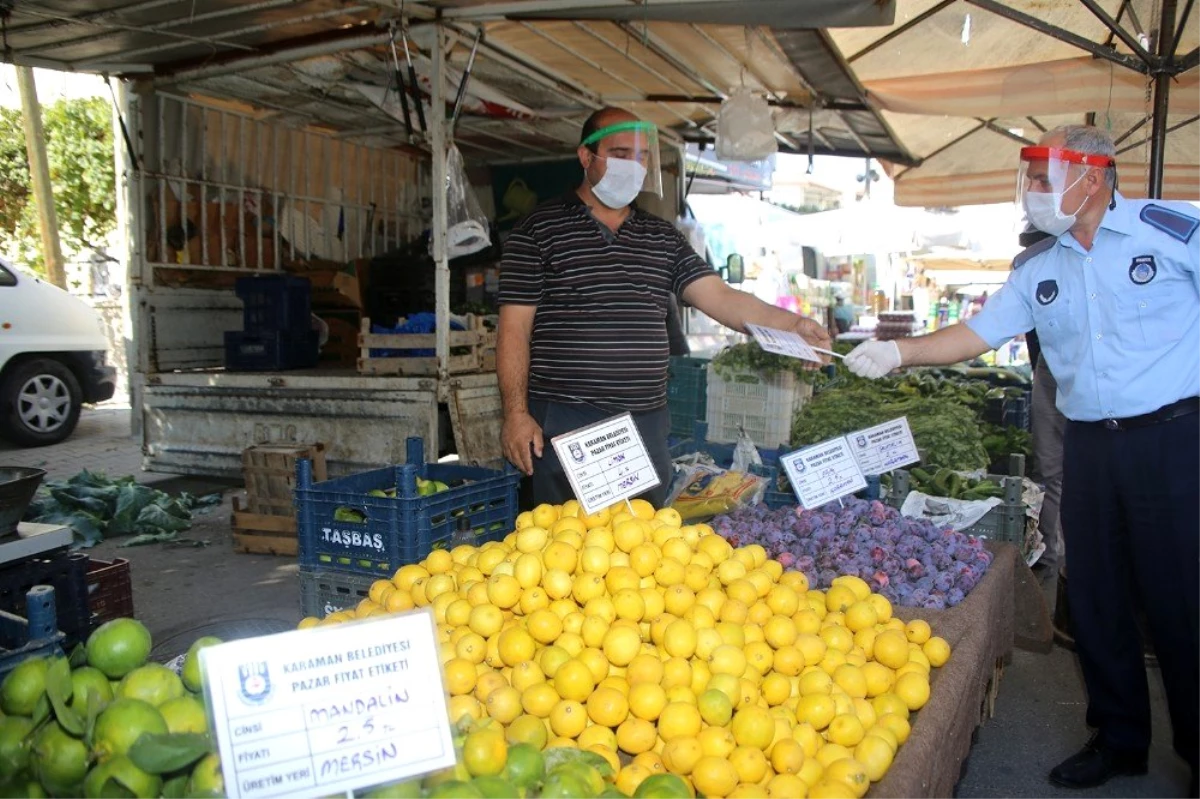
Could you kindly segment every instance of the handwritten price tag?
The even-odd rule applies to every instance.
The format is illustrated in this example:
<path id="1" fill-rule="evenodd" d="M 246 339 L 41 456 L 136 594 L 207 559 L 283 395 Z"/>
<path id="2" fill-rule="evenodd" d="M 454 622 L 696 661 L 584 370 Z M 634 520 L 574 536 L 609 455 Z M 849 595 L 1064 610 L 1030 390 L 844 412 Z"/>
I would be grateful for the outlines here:
<path id="1" fill-rule="evenodd" d="M 849 443 L 845 437 L 838 437 L 785 455 L 779 459 L 799 500 L 806 509 L 814 508 L 866 487 L 866 481 L 852 453 Z"/>
<path id="2" fill-rule="evenodd" d="M 551 441 L 578 500 L 586 513 L 590 514 L 619 501 L 638 495 L 659 484 L 660 480 L 631 415 L 627 413 L 556 437 Z"/>
<path id="3" fill-rule="evenodd" d="M 747 324 L 746 327 L 764 350 L 770 352 L 809 361 L 821 362 L 821 358 L 811 346 L 797 333 L 759 326 L 754 324 Z"/>
<path id="4" fill-rule="evenodd" d="M 234 641 L 201 650 L 201 663 L 213 730 L 218 742 L 226 790 L 228 797 L 318 797 L 404 779 L 454 765 L 456 758 L 444 693 L 433 613 L 427 609 L 371 620 Z"/>
<path id="5" fill-rule="evenodd" d="M 921 461 L 906 416 L 885 423 L 849 434 L 846 438 L 851 442 L 853 454 L 863 474 L 870 475 L 880 475 L 905 465 Z"/>

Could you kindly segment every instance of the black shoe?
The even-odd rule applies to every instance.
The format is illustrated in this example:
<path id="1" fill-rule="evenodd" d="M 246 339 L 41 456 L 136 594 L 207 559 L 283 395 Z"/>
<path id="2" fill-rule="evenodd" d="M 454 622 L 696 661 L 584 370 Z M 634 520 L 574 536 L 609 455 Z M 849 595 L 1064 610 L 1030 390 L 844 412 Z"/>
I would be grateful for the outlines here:
<path id="1" fill-rule="evenodd" d="M 1114 776 L 1133 775 L 1142 775 L 1147 773 L 1147 754 L 1116 750 L 1106 747 L 1094 737 L 1083 750 L 1067 759 L 1051 770 L 1049 777 L 1051 782 L 1065 788 L 1080 789 L 1096 787 L 1105 783 Z"/>

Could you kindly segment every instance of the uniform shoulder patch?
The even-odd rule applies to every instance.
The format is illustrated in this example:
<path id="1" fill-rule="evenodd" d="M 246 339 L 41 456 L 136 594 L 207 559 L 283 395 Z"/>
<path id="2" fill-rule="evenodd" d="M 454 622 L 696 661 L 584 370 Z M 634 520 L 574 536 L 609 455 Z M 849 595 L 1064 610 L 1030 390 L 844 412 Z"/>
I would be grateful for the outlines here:
<path id="1" fill-rule="evenodd" d="M 1155 204 L 1146 204 L 1140 212 L 1139 218 L 1147 224 L 1179 241 L 1187 243 L 1200 227 L 1200 220 L 1186 214 Z"/>
<path id="2" fill-rule="evenodd" d="M 1048 250 L 1056 244 L 1058 240 L 1057 237 L 1049 236 L 1024 249 L 1014 257 L 1012 267 L 1014 270 L 1019 268 L 1034 257 Z"/>

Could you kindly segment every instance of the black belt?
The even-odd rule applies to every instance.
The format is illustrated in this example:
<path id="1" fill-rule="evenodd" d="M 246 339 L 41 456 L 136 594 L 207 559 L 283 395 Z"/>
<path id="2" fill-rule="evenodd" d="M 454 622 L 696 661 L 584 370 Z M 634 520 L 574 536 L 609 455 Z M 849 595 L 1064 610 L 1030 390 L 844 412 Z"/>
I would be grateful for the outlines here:
<path id="1" fill-rule="evenodd" d="M 1148 426 L 1165 422 L 1181 417 L 1200 412 L 1200 397 L 1189 397 L 1167 405 L 1149 413 L 1121 419 L 1107 419 L 1091 422 L 1085 422 L 1085 424 L 1102 426 L 1106 429 L 1115 431 L 1126 430 Z"/>

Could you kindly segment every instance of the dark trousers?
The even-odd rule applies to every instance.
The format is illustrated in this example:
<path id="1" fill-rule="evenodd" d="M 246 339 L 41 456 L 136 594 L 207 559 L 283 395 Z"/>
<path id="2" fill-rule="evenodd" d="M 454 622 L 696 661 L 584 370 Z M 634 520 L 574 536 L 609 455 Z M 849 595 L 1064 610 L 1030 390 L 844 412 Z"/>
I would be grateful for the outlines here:
<path id="1" fill-rule="evenodd" d="M 542 428 L 544 443 L 543 458 L 535 458 L 532 479 L 533 501 L 537 503 L 561 504 L 575 496 L 573 490 L 551 443 L 551 438 L 618 415 L 591 405 L 579 403 L 560 403 L 537 400 L 529 400 L 530 413 Z M 667 440 L 671 422 L 668 408 L 664 407 L 657 410 L 631 414 L 660 480 L 659 485 L 639 495 L 657 508 L 663 507 L 672 475 L 671 462 Z"/>
<path id="2" fill-rule="evenodd" d="M 1143 607 L 1166 689 L 1176 751 L 1196 770 L 1200 736 L 1198 732 L 1200 700 L 1200 651 L 1198 629 L 1200 542 L 1200 415 L 1192 414 L 1171 421 L 1119 432 L 1097 425 L 1068 422 L 1065 436 L 1064 475 L 1061 511 L 1062 527 L 1070 555 L 1067 586 L 1074 637 L 1088 695 L 1087 724 L 1097 729 L 1104 744 L 1117 749 L 1146 752 L 1151 738 L 1150 708 L 1142 645 L 1136 616 L 1138 604 Z"/>

